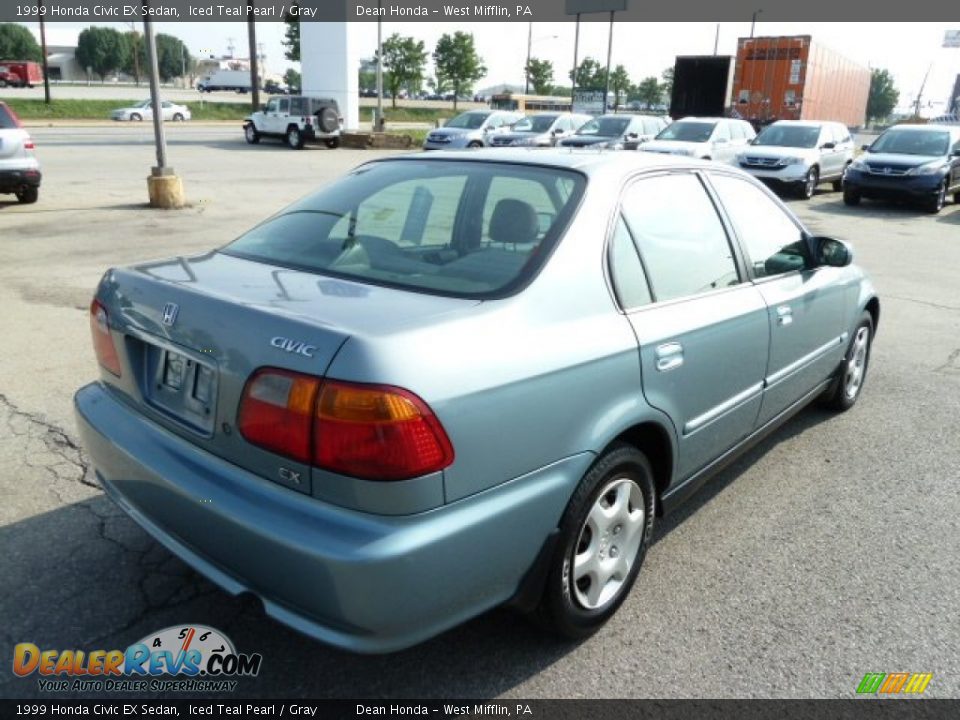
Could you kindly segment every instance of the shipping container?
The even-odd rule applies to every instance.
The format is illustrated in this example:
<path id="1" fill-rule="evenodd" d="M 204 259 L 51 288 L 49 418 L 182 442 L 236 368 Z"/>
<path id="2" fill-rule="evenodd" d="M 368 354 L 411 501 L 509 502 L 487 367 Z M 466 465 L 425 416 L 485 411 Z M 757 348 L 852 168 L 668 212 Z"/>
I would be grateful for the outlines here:
<path id="1" fill-rule="evenodd" d="M 780 119 L 840 121 L 851 127 L 864 125 L 871 77 L 869 69 L 816 42 L 808 35 L 746 38 L 739 38 L 733 86 L 733 107 L 737 114 L 759 126 Z"/>
<path id="2" fill-rule="evenodd" d="M 0 63 L 0 87 L 10 86 L 15 87 L 32 87 L 43 82 L 43 75 L 41 65 L 31 61 L 3 60 Z"/>
<path id="3" fill-rule="evenodd" d="M 725 116 L 729 107 L 733 77 L 733 58 L 729 56 L 678 56 L 675 63 L 670 105 L 670 116 L 676 119 L 688 116 L 715 117 Z"/>

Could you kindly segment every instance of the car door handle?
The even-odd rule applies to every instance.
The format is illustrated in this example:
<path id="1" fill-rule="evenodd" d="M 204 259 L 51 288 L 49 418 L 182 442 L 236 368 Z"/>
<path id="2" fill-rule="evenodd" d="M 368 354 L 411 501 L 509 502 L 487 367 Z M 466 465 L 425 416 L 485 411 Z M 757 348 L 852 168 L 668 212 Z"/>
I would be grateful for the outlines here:
<path id="1" fill-rule="evenodd" d="M 792 308 L 787 305 L 776 307 L 776 311 L 778 318 L 778 324 L 782 326 L 787 326 L 793 323 L 792 312 Z"/>
<path id="2" fill-rule="evenodd" d="M 681 343 L 672 342 L 658 346 L 656 350 L 656 369 L 661 372 L 669 371 L 683 365 L 683 349 Z"/>

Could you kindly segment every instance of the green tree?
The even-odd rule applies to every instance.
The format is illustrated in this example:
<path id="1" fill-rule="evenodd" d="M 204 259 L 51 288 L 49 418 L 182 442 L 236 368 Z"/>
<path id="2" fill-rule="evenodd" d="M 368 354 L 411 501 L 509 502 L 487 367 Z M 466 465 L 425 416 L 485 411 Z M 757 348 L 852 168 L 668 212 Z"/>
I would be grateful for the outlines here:
<path id="1" fill-rule="evenodd" d="M 397 97 L 401 89 L 406 88 L 419 87 L 422 82 L 424 69 L 427 59 L 423 41 L 418 41 L 411 37 L 404 37 L 394 32 L 389 38 L 382 42 L 384 82 L 392 97 L 392 106 L 396 107 Z"/>
<path id="2" fill-rule="evenodd" d="M 286 47 L 285 54 L 286 59 L 292 61 L 300 61 L 301 57 L 300 50 L 300 23 L 297 14 L 289 14 L 284 20 L 286 26 L 284 37 L 282 43 Z M 295 3 L 291 5 L 291 9 L 299 9 L 299 5 Z"/>
<path id="3" fill-rule="evenodd" d="M 165 81 L 184 75 L 192 69 L 193 60 L 183 42 L 177 37 L 161 33 L 156 35 L 157 59 L 160 78 Z"/>
<path id="4" fill-rule="evenodd" d="M 22 25 L 11 23 L 1 23 L 0 28 L 0 60 L 25 60 L 38 62 L 42 61 L 42 52 L 40 47 L 29 30 Z"/>
<path id="5" fill-rule="evenodd" d="M 605 67 L 601 65 L 598 61 L 590 57 L 586 57 L 581 62 L 577 68 L 576 73 L 575 85 L 578 90 L 604 90 L 606 86 L 605 78 L 606 74 Z M 572 72 L 568 74 L 572 79 L 574 77 Z"/>
<path id="6" fill-rule="evenodd" d="M 126 62 L 127 45 L 123 36 L 115 28 L 92 26 L 84 29 L 79 35 L 77 48 L 75 54 L 78 62 L 84 69 L 89 68 L 104 81 L 107 75 L 123 68 Z"/>
<path id="7" fill-rule="evenodd" d="M 292 68 L 288 68 L 285 72 L 283 78 L 284 82 L 291 91 L 300 93 L 302 85 L 301 73 Z"/>
<path id="8" fill-rule="evenodd" d="M 646 109 L 650 109 L 651 107 L 660 103 L 663 96 L 663 87 L 654 76 L 649 76 L 641 81 L 637 86 L 635 90 L 635 95 L 639 101 L 643 103 Z"/>
<path id="9" fill-rule="evenodd" d="M 148 74 L 148 62 L 145 42 L 142 34 L 136 31 L 128 31 L 123 34 L 126 51 L 123 65 L 118 69 L 134 78 L 135 83 L 139 85 L 140 79 Z"/>
<path id="10" fill-rule="evenodd" d="M 443 95 L 449 90 L 450 86 L 449 82 L 440 73 L 436 73 L 434 76 L 427 79 L 427 86 L 432 90 L 434 94 Z"/>
<path id="11" fill-rule="evenodd" d="M 885 69 L 874 68 L 872 72 L 866 112 L 867 121 L 876 120 L 882 120 L 888 117 L 896 106 L 900 96 L 900 92 L 896 89 L 892 75 Z"/>
<path id="12" fill-rule="evenodd" d="M 452 35 L 444 33 L 438 41 L 433 56 L 437 77 L 442 77 L 452 88 L 454 95 L 454 111 L 457 107 L 457 100 L 460 95 L 471 93 L 473 84 L 486 75 L 487 70 L 476 50 L 473 34 L 457 31 Z"/>
<path id="13" fill-rule="evenodd" d="M 626 69 L 622 64 L 617 66 L 611 73 L 610 78 L 610 89 L 614 94 L 614 108 L 619 107 L 621 95 L 625 97 L 630 87 L 630 79 Z"/>
<path id="14" fill-rule="evenodd" d="M 662 96 L 666 98 L 668 103 L 672 95 L 672 91 L 674 78 L 674 67 L 668 67 L 661 72 L 661 90 Z"/>
<path id="15" fill-rule="evenodd" d="M 540 95 L 548 95 L 554 79 L 554 68 L 552 62 L 547 60 L 541 60 L 537 58 L 531 58 L 526 68 L 526 73 L 530 83 L 533 87 L 534 93 Z"/>

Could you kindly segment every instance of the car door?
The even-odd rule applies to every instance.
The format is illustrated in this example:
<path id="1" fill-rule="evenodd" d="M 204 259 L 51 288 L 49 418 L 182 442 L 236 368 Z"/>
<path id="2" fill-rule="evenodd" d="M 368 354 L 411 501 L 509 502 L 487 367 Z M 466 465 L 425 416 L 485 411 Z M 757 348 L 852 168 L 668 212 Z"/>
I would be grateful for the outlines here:
<path id="1" fill-rule="evenodd" d="M 719 215 L 699 176 L 691 170 L 644 177 L 633 182 L 622 195 L 623 232 L 629 232 L 650 289 L 646 300 L 640 291 L 633 294 L 638 300 L 625 307 L 639 344 L 642 390 L 648 402 L 671 416 L 679 446 L 677 465 L 678 477 L 688 478 L 749 434 L 754 427 L 761 401 L 768 345 L 767 310 L 760 292 L 750 283 L 741 281 L 743 269 Z"/>
<path id="2" fill-rule="evenodd" d="M 843 269 L 815 266 L 803 229 L 772 194 L 747 179 L 727 174 L 711 172 L 708 177 L 738 238 L 755 286 L 762 295 L 768 310 L 770 345 L 764 380 L 764 396 L 758 422 L 764 424 L 803 397 L 825 380 L 839 367 L 847 345 L 847 330 L 843 325 L 846 286 L 838 279 Z"/>
<path id="3" fill-rule="evenodd" d="M 162 117 L 164 121 L 171 121 L 173 116 L 173 104 L 169 101 L 161 101 L 161 109 Z"/>
<path id="4" fill-rule="evenodd" d="M 821 165 L 820 178 L 829 178 L 840 175 L 843 171 L 844 157 L 840 142 L 841 138 L 837 136 L 835 128 L 830 124 L 825 124 L 821 128 L 818 144 Z"/>
<path id="5" fill-rule="evenodd" d="M 278 118 L 279 98 L 273 98 L 268 101 L 263 113 L 263 126 L 259 131 L 266 133 L 273 133 L 278 132 L 275 128 L 279 125 Z"/>
<path id="6" fill-rule="evenodd" d="M 735 154 L 731 135 L 730 124 L 725 121 L 718 121 L 711 137 L 712 146 L 710 158 L 719 162 L 728 163 L 732 160 Z"/>
<path id="7" fill-rule="evenodd" d="M 951 156 L 949 159 L 951 167 L 950 173 L 951 177 L 950 184 L 955 191 L 960 191 L 960 132 L 956 132 L 952 137 L 952 145 L 950 149 Z"/>

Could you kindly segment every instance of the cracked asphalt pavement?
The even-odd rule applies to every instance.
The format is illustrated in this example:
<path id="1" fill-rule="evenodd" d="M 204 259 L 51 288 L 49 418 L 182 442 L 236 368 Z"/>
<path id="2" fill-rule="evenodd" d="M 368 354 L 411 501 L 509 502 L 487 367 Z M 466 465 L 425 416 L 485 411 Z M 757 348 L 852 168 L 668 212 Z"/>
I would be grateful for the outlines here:
<path id="1" fill-rule="evenodd" d="M 183 178 L 191 206 L 177 213 L 147 210 L 145 177 L 154 161 L 148 128 L 115 136 L 109 128 L 33 130 L 45 175 L 39 204 L 19 207 L 10 196 L 0 196 L 0 302 L 3 332 L 0 367 L 0 697 L 43 697 L 35 677 L 19 680 L 9 671 L 13 644 L 29 641 L 46 648 L 113 649 L 173 624 L 204 623 L 223 630 L 241 651 L 264 654 L 260 676 L 242 682 L 236 694 L 249 697 L 850 697 L 864 672 L 933 672 L 927 696 L 960 697 L 960 283 L 960 207 L 951 204 L 936 218 L 911 208 L 868 203 L 846 209 L 837 193 L 823 192 L 810 202 L 789 202 L 814 231 L 850 240 L 882 295 L 882 316 L 865 393 L 854 410 L 838 417 L 811 407 L 720 475 L 685 508 L 661 523 L 637 585 L 616 617 L 597 636 L 576 645 L 547 638 L 509 611 L 497 610 L 415 648 L 389 656 L 363 657 L 332 650 L 264 618 L 257 607 L 223 593 L 149 538 L 101 493 L 77 437 L 72 416 L 72 393 L 96 375 L 87 322 L 89 297 L 103 270 L 115 264 L 209 250 L 376 152 L 315 149 L 292 153 L 278 144 L 244 145 L 238 128 L 204 129 L 168 127 L 171 162 Z"/>

